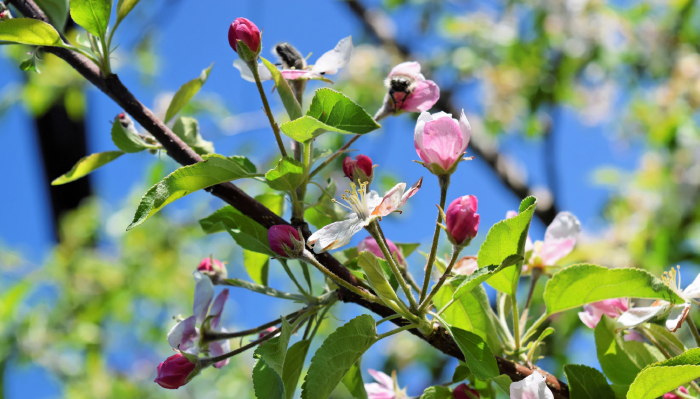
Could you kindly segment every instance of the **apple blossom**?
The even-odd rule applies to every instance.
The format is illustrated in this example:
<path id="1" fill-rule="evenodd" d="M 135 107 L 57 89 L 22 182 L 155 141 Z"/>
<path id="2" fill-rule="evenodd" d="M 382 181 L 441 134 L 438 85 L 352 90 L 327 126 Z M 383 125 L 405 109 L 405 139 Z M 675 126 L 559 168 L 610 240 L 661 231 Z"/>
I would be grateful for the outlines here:
<path id="1" fill-rule="evenodd" d="M 463 111 L 458 122 L 451 114 L 440 112 L 431 115 L 427 112 L 423 112 L 419 117 L 415 127 L 414 136 L 414 143 L 417 154 L 421 158 L 423 165 L 436 175 L 450 174 L 454 172 L 458 163 L 463 157 L 469 143 L 471 135 L 471 128 Z"/>
<path id="2" fill-rule="evenodd" d="M 552 399 L 554 398 L 553 394 L 547 385 L 544 377 L 537 371 L 533 371 L 531 375 L 520 381 L 511 383 L 510 388 L 510 399 Z"/>
<path id="3" fill-rule="evenodd" d="M 191 379 L 190 377 L 197 367 L 195 363 L 191 362 L 187 357 L 180 353 L 178 353 L 167 358 L 164 362 L 160 363 L 157 369 L 157 377 L 154 381 L 162 387 L 168 389 L 177 389 L 187 383 Z"/>
<path id="4" fill-rule="evenodd" d="M 472 195 L 467 195 L 456 199 L 450 204 L 445 212 L 446 229 L 448 237 L 453 244 L 459 246 L 467 246 L 477 234 L 480 220 L 480 215 L 476 213 L 478 202 L 476 197 Z"/>
<path id="5" fill-rule="evenodd" d="M 215 283 L 219 280 L 226 279 L 227 277 L 227 271 L 224 265 L 218 260 L 208 257 L 203 259 L 198 266 L 197 271 L 211 278 Z"/>
<path id="6" fill-rule="evenodd" d="M 350 210 L 344 220 L 332 223 L 320 229 L 310 236 L 308 240 L 309 245 L 313 246 L 315 252 L 319 253 L 338 248 L 348 244 L 352 236 L 375 220 L 396 211 L 405 204 L 407 200 L 411 197 L 421 188 L 422 178 L 406 191 L 406 183 L 399 183 L 386 193 L 381 199 L 375 190 L 366 193 L 367 182 L 361 182 L 359 190 L 355 184 L 351 182 L 351 189 L 346 191 L 341 197 L 348 205 L 333 201 Z"/>
<path id="7" fill-rule="evenodd" d="M 271 249 L 281 257 L 290 258 L 295 258 L 299 256 L 304 249 L 304 242 L 298 230 L 290 225 L 273 225 L 268 230 L 268 241 Z"/>
<path id="8" fill-rule="evenodd" d="M 555 218 L 545 231 L 544 241 L 536 241 L 533 245 L 529 235 L 525 247 L 525 253 L 532 251 L 527 264 L 523 269 L 523 273 L 534 268 L 539 268 L 545 270 L 556 265 L 558 261 L 570 253 L 574 247 L 581 229 L 580 223 L 574 215 L 568 212 L 559 212 Z M 508 211 L 507 219 L 517 215 L 514 211 Z"/>
<path id="9" fill-rule="evenodd" d="M 384 260 L 384 255 L 376 241 L 372 236 L 368 236 L 359 243 L 357 247 L 358 252 L 367 251 Z M 387 245 L 392 255 L 397 259 L 399 263 L 403 263 L 403 259 L 399 250 L 397 246 L 390 240 L 386 239 Z"/>
<path id="10" fill-rule="evenodd" d="M 398 389 L 398 384 L 395 380 L 395 372 L 392 378 L 381 371 L 377 371 L 372 369 L 368 369 L 369 374 L 371 375 L 376 382 L 363 384 L 368 395 L 368 399 L 403 399 L 407 398 L 405 387 L 402 391 Z"/>
<path id="11" fill-rule="evenodd" d="M 229 44 L 233 50 L 241 55 L 238 46 L 244 44 L 249 50 L 257 55 L 260 51 L 261 43 L 261 33 L 257 26 L 249 20 L 245 18 L 236 18 L 229 28 L 228 36 Z"/>
<path id="12" fill-rule="evenodd" d="M 343 162 L 342 166 L 344 174 L 352 181 L 359 183 L 364 181 L 371 183 L 373 176 L 373 167 L 371 158 L 364 155 L 359 155 L 354 159 L 351 157 L 346 157 Z"/>
<path id="13" fill-rule="evenodd" d="M 627 302 L 620 299 L 609 299 L 584 305 L 584 311 L 578 313 L 579 317 L 584 324 L 590 328 L 594 329 L 600 320 L 603 314 L 613 318 L 619 317 L 622 312 L 628 310 Z"/>
<path id="14" fill-rule="evenodd" d="M 315 64 L 305 69 L 284 69 L 279 72 L 288 80 L 307 79 L 314 79 L 327 80 L 324 76 L 335 74 L 349 62 L 353 50 L 352 35 L 340 40 L 334 49 L 325 53 L 317 60 Z M 254 76 L 247 64 L 242 60 L 238 59 L 234 61 L 233 66 L 239 70 L 243 79 L 251 82 L 255 82 Z M 264 64 L 258 63 L 258 70 L 261 81 L 272 80 L 272 75 Z"/>
<path id="15" fill-rule="evenodd" d="M 424 112 L 429 110 L 438 101 L 440 94 L 439 87 L 432 81 L 425 79 L 421 72 L 421 67 L 419 63 L 415 62 L 404 62 L 395 66 L 389 74 L 385 82 L 387 90 L 382 107 L 377 113 L 373 119 L 379 120 L 387 116 L 404 112 Z"/>

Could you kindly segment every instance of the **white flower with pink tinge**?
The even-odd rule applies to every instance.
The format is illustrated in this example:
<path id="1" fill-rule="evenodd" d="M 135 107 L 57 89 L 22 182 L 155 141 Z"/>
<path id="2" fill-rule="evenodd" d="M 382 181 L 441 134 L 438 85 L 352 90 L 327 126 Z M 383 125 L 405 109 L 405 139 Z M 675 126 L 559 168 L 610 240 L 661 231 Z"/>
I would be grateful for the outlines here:
<path id="1" fill-rule="evenodd" d="M 196 282 L 194 298 L 193 315 L 177 323 L 168 333 L 167 339 L 172 348 L 195 355 L 200 352 L 200 329 L 195 326 L 200 325 L 208 321 L 210 330 L 217 332 L 226 332 L 225 328 L 219 326 L 222 312 L 230 290 L 225 289 L 212 301 L 214 294 L 214 287 L 209 277 L 204 275 L 198 271 L 194 271 L 194 277 Z M 214 357 L 230 352 L 230 344 L 228 340 L 211 341 L 207 347 L 209 356 Z M 215 368 L 220 368 L 228 364 L 230 359 L 226 359 L 215 364 Z"/>
<path id="2" fill-rule="evenodd" d="M 570 253 L 574 247 L 581 230 L 580 222 L 574 215 L 568 212 L 560 212 L 546 229 L 545 234 L 544 241 L 537 241 L 533 244 L 528 235 L 525 247 L 525 253 L 532 251 L 527 264 L 527 268 L 523 267 L 523 273 L 534 268 L 539 268 L 545 271 L 549 268 L 557 265 L 558 261 Z M 509 211 L 505 217 L 512 218 L 518 214 L 514 211 Z"/>
<path id="3" fill-rule="evenodd" d="M 451 114 L 440 112 L 433 114 L 426 112 L 421 113 L 417 121 L 414 133 L 414 145 L 417 153 L 425 167 L 435 174 L 443 174 L 448 171 L 452 172 L 465 153 L 471 137 L 471 127 L 463 111 L 458 122 Z"/>
<path id="4" fill-rule="evenodd" d="M 394 371 L 393 378 L 380 371 L 376 371 L 372 369 L 368 369 L 368 371 L 373 378 L 378 382 L 363 384 L 368 395 L 368 399 L 405 399 L 407 396 L 405 389 L 399 390 L 398 386 L 398 382 L 394 381 L 396 376 Z"/>
<path id="5" fill-rule="evenodd" d="M 339 69 L 343 68 L 349 61 L 354 48 L 352 41 L 352 37 L 349 36 L 340 40 L 334 49 L 325 53 L 318 59 L 314 65 L 306 69 L 284 69 L 280 71 L 283 77 L 288 80 L 307 79 L 317 79 L 326 80 L 325 76 L 337 73 Z M 251 82 L 255 82 L 254 76 L 245 61 L 237 58 L 232 65 L 239 70 L 243 79 Z M 272 80 L 272 75 L 264 64 L 258 63 L 258 70 L 261 81 Z"/>
<path id="6" fill-rule="evenodd" d="M 393 114 L 398 114 L 402 112 L 424 112 L 429 110 L 438 101 L 440 94 L 439 87 L 432 81 L 426 80 L 421 71 L 421 67 L 418 62 L 404 62 L 395 66 L 389 74 L 385 82 L 388 90 L 382 107 L 377 113 L 374 118 L 376 121 Z"/>
<path id="7" fill-rule="evenodd" d="M 511 383 L 510 388 L 510 399 L 554 399 L 553 394 L 547 385 L 544 377 L 537 371 L 533 371 L 531 375 L 520 381 Z"/>
<path id="8" fill-rule="evenodd" d="M 624 312 L 628 310 L 627 301 L 617 298 L 619 299 L 609 299 L 584 305 L 584 311 L 578 313 L 579 317 L 584 324 L 590 328 L 594 329 L 600 321 L 602 315 L 606 315 L 612 318 L 617 318 Z"/>
<path id="9" fill-rule="evenodd" d="M 398 210 L 411 197 L 421 188 L 422 178 L 406 191 L 406 183 L 399 183 L 386 193 L 382 198 L 374 191 L 366 192 L 367 182 L 360 183 L 359 190 L 355 184 L 351 182 L 351 189 L 346 191 L 341 197 L 346 203 L 335 202 L 349 210 L 344 220 L 332 223 L 320 229 L 310 236 L 307 242 L 318 253 L 341 247 L 349 243 L 353 235 L 357 233 L 376 219 L 380 218 Z"/>

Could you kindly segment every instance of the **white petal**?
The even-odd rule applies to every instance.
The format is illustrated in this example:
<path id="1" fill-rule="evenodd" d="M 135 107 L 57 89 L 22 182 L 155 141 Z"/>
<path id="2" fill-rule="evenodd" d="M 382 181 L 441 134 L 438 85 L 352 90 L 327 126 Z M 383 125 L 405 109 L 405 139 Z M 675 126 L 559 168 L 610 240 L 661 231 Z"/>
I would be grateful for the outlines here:
<path id="1" fill-rule="evenodd" d="M 395 75 L 402 75 L 411 76 L 417 79 L 421 80 L 425 80 L 421 72 L 421 67 L 419 63 L 415 61 L 406 61 L 395 66 L 390 72 L 389 76 L 390 78 Z"/>
<path id="2" fill-rule="evenodd" d="M 196 352 L 198 338 L 199 338 L 195 325 L 195 316 L 190 316 L 190 317 L 177 323 L 168 333 L 167 338 L 169 345 L 173 348 L 188 352 L 194 349 Z"/>
<path id="3" fill-rule="evenodd" d="M 401 198 L 401 203 L 400 201 L 399 207 L 402 207 L 407 201 L 410 198 L 417 193 L 417 192 L 421 187 L 423 178 L 421 177 L 417 182 L 412 185 L 409 189 L 405 191 Z"/>
<path id="4" fill-rule="evenodd" d="M 534 370 L 531 375 L 520 381 L 511 383 L 510 388 L 510 399 L 553 399 L 553 395 L 550 389 L 547 387 L 545 379 L 540 373 Z"/>
<path id="5" fill-rule="evenodd" d="M 669 331 L 674 332 L 679 328 L 680 328 L 683 322 L 686 318 L 688 314 L 691 304 L 686 302 L 685 304 L 673 306 L 666 322 L 666 326 Z"/>
<path id="6" fill-rule="evenodd" d="M 580 223 L 574 215 L 568 212 L 559 212 L 556 216 L 553 222 L 546 228 L 544 243 L 541 252 L 541 258 L 544 265 L 554 265 L 559 260 L 571 252 L 575 245 L 576 241 L 581 229 Z"/>
<path id="7" fill-rule="evenodd" d="M 359 219 L 355 213 L 351 213 L 347 219 L 327 225 L 310 236 L 308 240 L 309 245 L 313 245 L 314 250 L 317 254 L 329 250 L 339 248 L 349 243 L 353 235 L 360 231 L 364 226 L 364 221 Z"/>
<path id="8" fill-rule="evenodd" d="M 463 110 L 462 111 L 459 122 L 459 126 L 462 133 L 463 138 L 462 151 L 466 150 L 470 140 L 471 134 L 471 128 L 469 123 Z"/>
<path id="9" fill-rule="evenodd" d="M 366 199 L 368 207 L 370 211 L 370 213 L 382 202 L 383 198 L 379 196 L 379 195 L 376 191 L 372 190 L 367 194 Z"/>
<path id="10" fill-rule="evenodd" d="M 372 210 L 372 215 L 382 217 L 387 215 L 399 208 L 401 203 L 401 199 L 405 191 L 406 183 L 398 183 L 384 195 L 380 204 Z"/>
<path id="11" fill-rule="evenodd" d="M 692 299 L 696 299 L 700 298 L 700 274 L 698 274 L 694 281 L 683 290 L 682 295 L 683 298 L 688 300 Z"/>
<path id="12" fill-rule="evenodd" d="M 658 306 L 632 308 L 622 313 L 616 322 L 615 331 L 632 328 L 650 320 L 668 309 L 670 303 L 661 300 Z"/>
<path id="13" fill-rule="evenodd" d="M 193 313 L 196 318 L 197 323 L 201 324 L 205 319 L 209 310 L 209 306 L 213 298 L 214 292 L 214 287 L 209 277 L 204 275 L 197 271 L 194 271 L 194 276 L 196 283 L 194 296 Z"/>
<path id="14" fill-rule="evenodd" d="M 337 70 L 345 66 L 349 60 L 353 51 L 352 36 L 348 36 L 348 37 L 341 39 L 333 50 L 327 52 L 320 57 L 312 67 L 312 72 L 317 73 L 333 74 L 337 73 Z"/>

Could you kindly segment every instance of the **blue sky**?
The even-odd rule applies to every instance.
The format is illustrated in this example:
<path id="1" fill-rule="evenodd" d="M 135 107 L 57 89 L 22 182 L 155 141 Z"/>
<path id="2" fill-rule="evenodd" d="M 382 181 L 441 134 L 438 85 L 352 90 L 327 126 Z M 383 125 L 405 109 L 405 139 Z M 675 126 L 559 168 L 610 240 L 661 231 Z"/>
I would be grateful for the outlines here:
<path id="1" fill-rule="evenodd" d="M 334 47 L 339 39 L 352 34 L 357 45 L 362 39 L 361 26 L 341 2 L 319 0 L 300 2 L 265 0 L 231 2 L 215 0 L 205 7 L 193 7 L 191 3 L 182 3 L 167 13 L 167 22 L 157 36 L 162 70 L 146 87 L 132 66 L 126 65 L 118 72 L 124 83 L 149 107 L 153 107 L 156 95 L 164 91 L 174 91 L 183 83 L 195 77 L 211 63 L 216 63 L 201 95 L 216 94 L 233 114 L 260 112 L 260 103 L 253 84 L 240 79 L 238 73 L 231 65 L 236 56 L 227 43 L 227 28 L 233 19 L 240 16 L 249 18 L 264 30 L 264 56 L 269 56 L 270 43 L 290 41 L 305 54 L 311 51 L 317 56 Z M 558 202 L 560 209 L 576 213 L 587 231 L 595 231 L 604 226 L 599 211 L 610 192 L 594 184 L 592 174 L 598 167 L 613 166 L 628 170 L 635 168 L 642 149 L 633 145 L 624 147 L 611 140 L 613 124 L 590 127 L 582 125 L 573 110 L 562 108 L 557 126 L 557 148 L 554 154 L 546 154 L 541 143 L 513 135 L 501 141 L 501 150 L 515 158 L 526 170 L 531 184 L 547 185 L 543 156 L 553 156 L 561 178 Z M 31 263 L 40 264 L 52 247 L 47 190 L 43 183 L 32 121 L 21 106 L 15 106 L 0 122 L 0 144 L 6 151 L 0 159 L 0 170 L 6 171 L 3 192 L 0 201 L 0 244 L 21 253 Z M 413 121 L 407 117 L 386 119 L 381 130 L 361 140 L 353 147 L 370 156 L 379 167 L 410 184 L 425 176 L 423 188 L 410 202 L 410 206 L 404 214 L 385 218 L 384 231 L 393 242 L 427 242 L 431 236 L 439 194 L 436 179 L 412 160 L 417 158 L 413 145 Z M 482 231 L 503 218 L 507 210 L 516 209 L 519 202 L 499 181 L 487 165 L 478 159 L 461 165 L 452 180 L 448 201 L 461 195 L 474 194 L 479 198 Z M 143 190 L 142 179 L 145 170 L 154 160 L 150 154 L 142 153 L 124 157 L 96 172 L 92 178 L 98 196 L 102 198 L 109 209 L 119 209 L 133 190 Z M 202 134 L 226 155 L 235 155 L 240 148 L 254 145 L 251 159 L 260 161 L 272 155 L 274 148 L 270 129 L 260 129 L 229 136 L 220 131 L 211 123 L 204 122 Z M 88 102 L 89 152 L 114 150 L 109 133 L 109 122 L 121 109 L 99 91 L 90 88 L 87 94 Z M 189 207 L 207 200 L 211 208 L 221 205 L 205 193 L 195 193 L 189 198 L 169 206 L 166 212 L 176 218 L 187 218 Z M 59 389 L 47 376 L 20 370 L 10 370 L 21 381 L 41 381 L 44 387 L 28 396 L 39 398 L 49 397 Z M 0 76 L 7 76 L 0 89 L 23 80 L 21 72 L 15 62 L 3 56 L 0 60 Z M 137 23 L 144 20 L 135 16 L 125 21 L 115 39 L 128 45 L 141 30 Z M 467 111 L 479 103 L 479 91 L 476 87 L 462 92 L 458 98 Z M 409 24 L 398 23 L 401 42 L 417 39 Z M 8 385 L 9 399 L 29 394 L 20 384 Z M 543 236 L 544 226 L 536 222 L 530 234 L 535 238 Z M 412 394 L 419 394 L 421 375 L 408 390 Z M 378 359 L 370 359 L 365 365 L 379 367 Z M 402 18 L 413 18 L 407 11 L 398 11 Z M 158 8 L 150 6 L 141 11 L 147 14 Z M 281 105 L 274 99 L 273 108 L 281 111 Z M 581 337 L 591 345 L 590 334 Z M 594 357 L 584 363 L 595 365 Z M 348 313 L 360 312 L 353 308 Z"/>

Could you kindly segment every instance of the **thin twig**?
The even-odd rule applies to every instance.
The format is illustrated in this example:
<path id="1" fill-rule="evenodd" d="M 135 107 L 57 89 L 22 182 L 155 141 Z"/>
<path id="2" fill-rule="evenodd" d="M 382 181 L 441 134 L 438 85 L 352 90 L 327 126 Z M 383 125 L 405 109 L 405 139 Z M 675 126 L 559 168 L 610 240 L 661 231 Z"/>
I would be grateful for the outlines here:
<path id="1" fill-rule="evenodd" d="M 340 148 L 340 149 L 330 156 L 310 173 L 308 179 L 310 180 L 325 167 L 332 162 L 339 156 L 343 153 L 356 141 L 361 137 L 361 135 L 357 135 L 353 137 Z"/>

